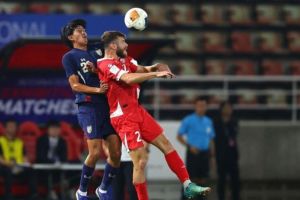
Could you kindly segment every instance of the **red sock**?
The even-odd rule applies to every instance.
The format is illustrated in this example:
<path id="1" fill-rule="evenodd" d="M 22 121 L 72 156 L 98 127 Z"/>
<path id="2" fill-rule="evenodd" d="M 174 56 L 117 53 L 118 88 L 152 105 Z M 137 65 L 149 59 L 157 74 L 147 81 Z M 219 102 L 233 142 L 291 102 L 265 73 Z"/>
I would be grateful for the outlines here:
<path id="1" fill-rule="evenodd" d="M 134 185 L 137 193 L 138 199 L 139 200 L 149 200 L 148 195 L 146 182 L 137 184 Z"/>
<path id="2" fill-rule="evenodd" d="M 170 169 L 176 174 L 180 181 L 182 183 L 187 180 L 189 179 L 189 175 L 187 171 L 186 167 L 182 160 L 179 156 L 176 150 L 173 151 L 165 155 L 165 158 L 167 162 Z"/>

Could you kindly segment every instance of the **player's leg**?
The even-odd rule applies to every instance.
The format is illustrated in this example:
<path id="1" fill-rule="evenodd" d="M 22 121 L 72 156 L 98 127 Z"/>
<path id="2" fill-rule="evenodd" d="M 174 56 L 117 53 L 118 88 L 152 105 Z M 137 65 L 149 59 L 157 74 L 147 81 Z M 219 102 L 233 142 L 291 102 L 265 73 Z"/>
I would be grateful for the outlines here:
<path id="1" fill-rule="evenodd" d="M 210 191 L 210 188 L 202 187 L 198 186 L 191 182 L 186 167 L 184 163 L 173 146 L 163 133 L 163 129 L 159 125 L 147 111 L 143 109 L 143 116 L 142 133 L 142 137 L 148 142 L 152 144 L 158 148 L 165 156 L 166 161 L 169 167 L 177 176 L 180 181 L 184 186 L 185 196 L 189 198 L 191 197 L 195 197 L 200 194 L 205 194 Z"/>
<path id="2" fill-rule="evenodd" d="M 180 181 L 183 185 L 184 189 L 184 193 L 187 198 L 193 198 L 199 195 L 206 195 L 211 189 L 207 187 L 201 187 L 191 182 L 190 178 L 185 165 L 184 163 L 178 154 L 164 134 L 160 134 L 159 136 L 154 139 L 151 143 L 152 144 L 162 151 L 162 152 L 165 156 L 166 161 L 169 167 L 177 176 Z"/>
<path id="3" fill-rule="evenodd" d="M 129 199 L 132 200 L 138 200 L 137 194 L 135 188 L 133 184 L 133 179 L 132 175 L 133 171 L 133 163 L 130 161 L 126 162 L 123 162 L 124 166 L 123 167 L 123 175 L 125 179 L 125 182 L 127 186 L 127 190 L 129 194 Z"/>
<path id="4" fill-rule="evenodd" d="M 120 165 L 121 147 L 121 143 L 119 138 L 120 137 L 115 134 L 109 134 L 105 139 L 104 144 L 107 154 L 107 163 L 106 163 L 102 181 L 98 190 L 101 193 L 106 193 L 113 180 L 118 172 Z"/>
<path id="5" fill-rule="evenodd" d="M 99 114 L 98 118 L 102 118 L 102 122 L 101 126 L 99 125 L 101 128 L 101 136 L 105 139 L 104 144 L 107 154 L 107 162 L 105 166 L 104 172 L 100 186 L 96 189 L 96 195 L 102 200 L 111 199 L 112 194 L 111 193 L 109 189 L 113 180 L 118 172 L 120 166 L 121 148 L 121 142 L 119 137 L 115 132 L 115 131 L 110 122 L 109 116 L 107 111 L 107 115 L 100 116 Z M 104 111 L 98 111 L 100 112 L 98 113 L 102 112 Z"/>
<path id="6" fill-rule="evenodd" d="M 83 166 L 81 175 L 79 191 L 77 192 L 82 196 L 87 196 L 87 192 L 88 184 L 94 172 L 95 167 L 96 163 L 100 156 L 101 148 L 101 139 L 87 139 L 88 153 Z"/>
<path id="7" fill-rule="evenodd" d="M 148 195 L 146 183 L 145 169 L 147 162 L 148 158 L 147 157 L 147 153 L 146 149 L 143 146 L 136 149 L 130 151 L 130 156 L 132 160 L 133 164 L 133 174 L 132 178 L 137 194 L 139 200 L 149 200 Z"/>
<path id="8" fill-rule="evenodd" d="M 120 169 L 118 173 L 112 182 L 112 200 L 124 200 L 124 187 L 125 183 L 124 166 L 124 162 L 121 162 L 120 167 Z"/>
<path id="9" fill-rule="evenodd" d="M 88 154 L 85 160 L 82 170 L 80 182 L 80 186 L 76 193 L 77 200 L 84 200 L 88 199 L 87 192 L 88 184 L 93 174 L 95 167 L 96 163 L 99 158 L 102 147 L 101 136 L 101 131 L 98 124 L 101 124 L 101 118 L 99 119 L 97 115 L 98 111 L 96 105 L 88 103 L 79 105 L 78 110 L 78 119 L 79 123 L 87 138 Z"/>
<path id="10" fill-rule="evenodd" d="M 146 185 L 145 171 L 145 167 L 147 160 L 147 153 L 144 147 L 143 141 L 141 137 L 140 127 L 137 121 L 139 121 L 137 114 L 137 118 L 133 120 L 125 116 L 114 118 L 111 121 L 114 128 L 121 138 L 124 145 L 130 152 L 129 154 L 132 160 L 134 166 L 133 169 L 133 181 L 139 200 L 148 200 L 148 197 Z"/>

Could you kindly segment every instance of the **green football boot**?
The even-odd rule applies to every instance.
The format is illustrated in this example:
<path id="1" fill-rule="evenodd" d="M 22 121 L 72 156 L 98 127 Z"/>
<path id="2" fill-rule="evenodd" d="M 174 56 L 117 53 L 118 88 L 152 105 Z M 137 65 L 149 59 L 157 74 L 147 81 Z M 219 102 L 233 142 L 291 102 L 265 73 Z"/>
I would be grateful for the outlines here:
<path id="1" fill-rule="evenodd" d="M 211 190 L 211 188 L 209 187 L 203 187 L 199 186 L 194 183 L 190 183 L 186 189 L 184 191 L 184 196 L 189 199 L 192 199 L 198 196 L 206 196 Z"/>

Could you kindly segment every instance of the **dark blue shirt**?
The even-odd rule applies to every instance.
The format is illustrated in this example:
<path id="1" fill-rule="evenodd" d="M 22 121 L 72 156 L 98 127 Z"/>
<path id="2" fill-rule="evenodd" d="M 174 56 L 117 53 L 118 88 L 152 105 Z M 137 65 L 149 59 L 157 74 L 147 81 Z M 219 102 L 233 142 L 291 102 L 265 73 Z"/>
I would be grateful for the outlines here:
<path id="1" fill-rule="evenodd" d="M 78 76 L 81 84 L 84 84 L 88 86 L 95 87 L 99 87 L 100 85 L 100 81 L 97 74 L 89 72 L 86 67 L 86 62 L 88 61 L 93 62 L 96 68 L 96 63 L 97 59 L 91 52 L 78 49 L 74 48 L 65 54 L 62 59 L 62 63 L 66 73 L 67 78 L 69 78 L 73 74 Z M 107 105 L 107 101 L 105 95 L 99 94 L 88 94 L 80 92 L 74 92 L 76 97 L 75 102 L 76 103 L 89 102 L 98 103 L 105 102 L 105 105 Z"/>

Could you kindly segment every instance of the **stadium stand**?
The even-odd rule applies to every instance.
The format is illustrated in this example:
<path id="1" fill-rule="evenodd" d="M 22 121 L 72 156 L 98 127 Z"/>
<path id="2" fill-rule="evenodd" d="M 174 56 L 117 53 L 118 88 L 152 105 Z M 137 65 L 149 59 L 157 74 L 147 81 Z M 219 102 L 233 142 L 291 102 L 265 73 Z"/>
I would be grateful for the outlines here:
<path id="1" fill-rule="evenodd" d="M 36 145 L 37 139 L 40 135 L 41 137 L 41 132 L 37 124 L 31 121 L 25 121 L 20 124 L 18 135 L 24 142 L 25 149 L 27 154 L 28 154 L 28 159 L 30 163 L 35 163 L 36 157 L 35 159 L 36 153 Z"/>

